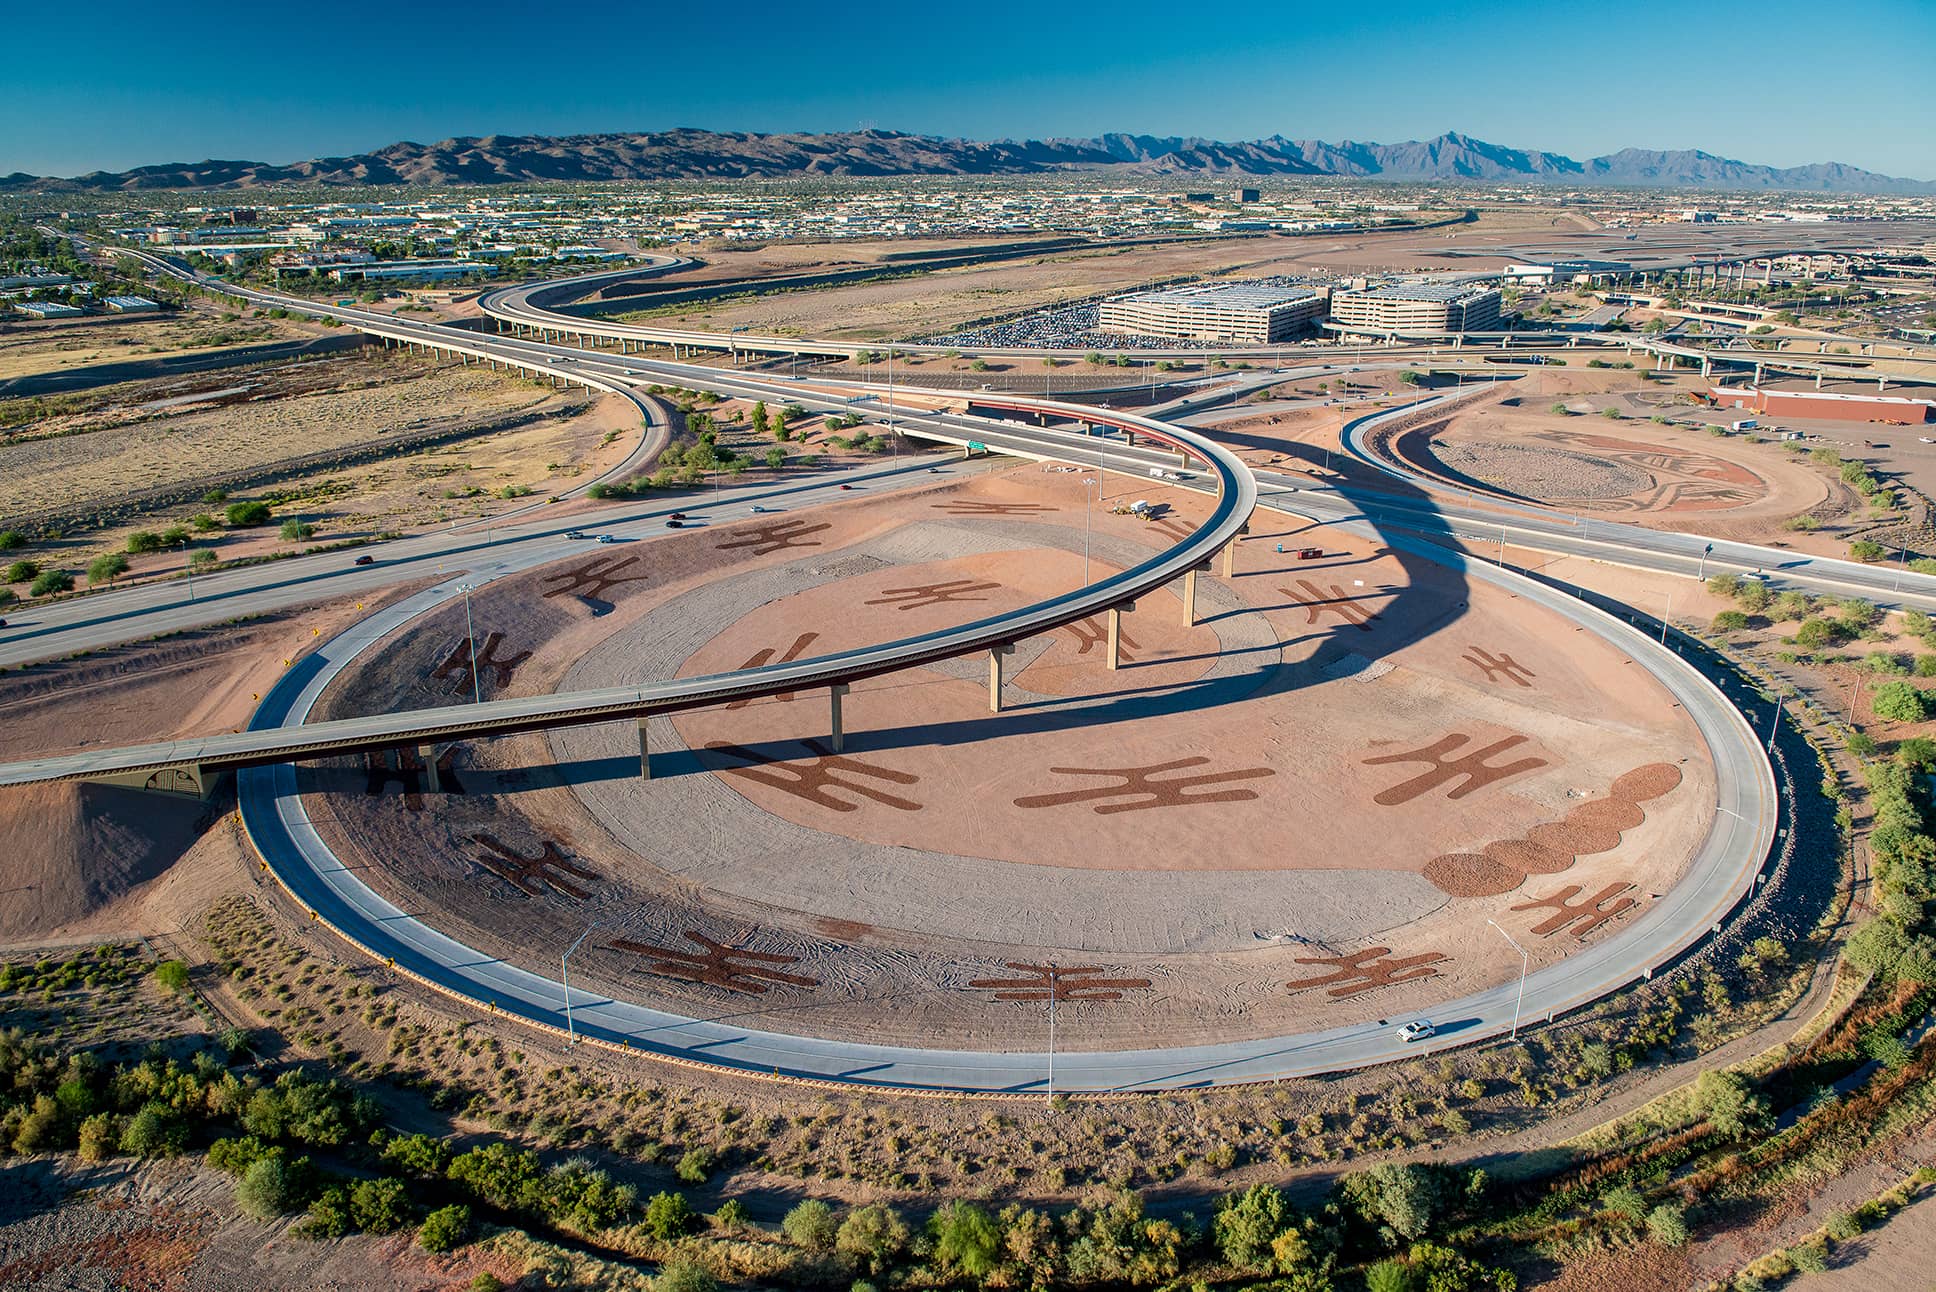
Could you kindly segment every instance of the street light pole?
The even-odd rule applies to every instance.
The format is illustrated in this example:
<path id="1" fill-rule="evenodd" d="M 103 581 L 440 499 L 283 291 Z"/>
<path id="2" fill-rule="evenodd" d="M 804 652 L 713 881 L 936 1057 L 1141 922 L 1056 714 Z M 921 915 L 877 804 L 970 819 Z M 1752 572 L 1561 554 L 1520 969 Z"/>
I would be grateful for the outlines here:
<path id="1" fill-rule="evenodd" d="M 1052 1100 L 1054 1093 L 1053 1083 L 1054 1075 L 1056 1010 L 1058 990 L 1056 967 L 1052 962 L 1049 966 L 1049 1036 L 1047 1092 Z"/>
<path id="2" fill-rule="evenodd" d="M 1529 966 L 1529 954 L 1507 932 L 1492 919 L 1488 919 L 1487 923 L 1496 929 L 1514 950 L 1519 953 L 1522 959 L 1522 973 L 1519 985 L 1511 1034 L 1511 1039 L 1516 1040 L 1522 1010 L 1526 979 Z"/>
<path id="3" fill-rule="evenodd" d="M 1084 576 L 1083 583 L 1086 588 L 1090 581 L 1090 542 L 1093 526 L 1093 487 L 1099 483 L 1096 478 L 1084 478 L 1085 494 Z"/>
<path id="4" fill-rule="evenodd" d="M 575 1025 L 571 1005 L 568 972 L 568 959 L 590 935 L 597 926 L 598 922 L 595 918 L 571 945 L 561 955 L 561 981 L 564 997 L 564 1009 L 567 1021 L 568 1038 L 571 1044 L 576 1044 Z"/>
<path id="5" fill-rule="evenodd" d="M 473 684 L 473 693 L 474 703 L 481 704 L 481 689 L 476 654 L 470 595 L 473 590 L 473 585 L 465 583 L 458 586 L 464 597 L 466 620 L 467 654 L 470 660 Z"/>

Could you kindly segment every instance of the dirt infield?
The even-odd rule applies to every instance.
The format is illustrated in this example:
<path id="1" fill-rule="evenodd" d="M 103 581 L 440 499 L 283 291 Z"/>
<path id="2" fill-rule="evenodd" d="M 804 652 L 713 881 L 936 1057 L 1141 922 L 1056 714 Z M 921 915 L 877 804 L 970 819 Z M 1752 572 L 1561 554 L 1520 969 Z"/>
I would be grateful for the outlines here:
<path id="1" fill-rule="evenodd" d="M 1473 932 L 1490 916 L 1526 934 L 1541 961 L 1601 936 L 1673 882 L 1705 832 L 1713 777 L 1692 725 L 1624 655 L 1517 600 L 1362 539 L 1286 524 L 1321 560 L 1278 554 L 1275 516 L 1241 550 L 1235 579 L 1201 578 L 1194 626 L 1173 589 L 1152 594 L 1125 617 L 1120 669 L 1106 669 L 1107 625 L 1090 620 L 1019 644 L 1005 662 L 1003 712 L 990 713 L 987 659 L 960 659 L 856 684 L 844 701 L 845 748 L 832 749 L 826 692 L 800 693 L 652 720 L 655 779 L 637 779 L 637 739 L 628 723 L 443 750 L 443 793 L 427 793 L 417 761 L 337 760 L 302 772 L 308 807 L 328 843 L 389 897 L 488 952 L 541 967 L 596 919 L 599 931 L 573 959 L 573 978 L 691 1014 L 729 1010 L 752 1026 L 891 1042 L 1000 1047 L 1038 1025 L 1029 1002 L 1068 1001 L 1069 1044 L 1104 1048 L 1261 1035 L 1375 1017 L 1503 980 L 1518 960 Z M 1149 525 L 1086 501 L 1079 476 L 1020 468 L 971 481 L 681 534 L 632 550 L 605 550 L 491 585 L 475 598 L 481 688 L 491 696 L 627 684 L 823 654 L 985 616 L 1072 588 L 1096 577 L 1165 546 L 1207 504 L 1179 490 L 1129 490 L 1174 510 Z M 460 608 L 415 623 L 336 682 L 317 717 L 444 702 L 470 682 Z"/>

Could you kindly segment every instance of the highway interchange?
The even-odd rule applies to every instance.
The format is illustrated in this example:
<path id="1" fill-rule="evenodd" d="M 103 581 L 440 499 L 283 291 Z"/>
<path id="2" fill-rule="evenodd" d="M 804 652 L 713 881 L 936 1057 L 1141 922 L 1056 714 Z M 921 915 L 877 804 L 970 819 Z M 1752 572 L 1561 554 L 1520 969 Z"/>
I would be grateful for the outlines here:
<path id="1" fill-rule="evenodd" d="M 191 601 L 177 582 L 58 602 L 0 635 L 2 665 L 445 574 L 436 584 L 366 619 L 300 662 L 265 699 L 248 732 L 208 740 L 214 765 L 237 766 L 244 821 L 264 859 L 296 898 L 359 946 L 436 987 L 545 1027 L 565 1025 L 559 984 L 468 950 L 386 904 L 322 848 L 295 792 L 291 752 L 413 743 L 491 730 L 526 730 L 564 717 L 598 721 L 841 680 L 1000 644 L 1123 602 L 1201 563 L 1233 539 L 1254 505 L 1368 533 L 1511 590 L 1611 639 L 1658 676 L 1696 721 L 1714 754 L 1724 802 L 1688 878 L 1638 917 L 1623 936 L 1596 944 L 1528 978 L 1523 1013 L 1528 1019 L 1573 1008 L 1641 975 L 1701 939 L 1751 887 L 1777 826 L 1773 778 L 1754 731 L 1714 686 L 1646 634 L 1535 580 L 1448 549 L 1446 539 L 1496 540 L 1503 528 L 1517 545 L 1687 574 L 1704 558 L 1709 570 L 1763 568 L 1797 586 L 1936 608 L 1936 580 L 1732 543 L 1703 554 L 1701 540 L 1478 499 L 1468 503 L 1313 485 L 1307 476 L 1253 472 L 1210 441 L 1165 423 L 1002 396 L 1080 424 L 1110 422 L 1187 448 L 1212 469 L 1185 484 L 1218 490 L 1219 506 L 1193 536 L 1142 567 L 1004 618 L 842 656 L 613 696 L 495 702 L 530 709 L 496 714 L 492 705 L 345 720 L 372 725 L 333 746 L 323 724 L 295 733 L 330 677 L 387 632 L 475 584 L 582 550 L 542 513 L 487 528 L 422 535 L 383 546 L 381 563 L 358 568 L 338 553 L 205 576 Z M 488 336 L 338 306 L 329 314 L 378 336 L 615 390 L 653 414 L 635 387 L 653 381 L 891 418 L 905 433 L 958 443 L 974 439 L 1016 456 L 1090 461 L 1132 476 L 1177 463 L 1174 453 L 1105 436 L 882 404 L 871 390 L 562 346 L 520 337 Z M 929 1051 L 839 1044 L 672 1016 L 573 990 L 575 1030 L 589 1039 L 697 1062 L 807 1077 L 944 1089 L 1042 1089 L 1049 1080 L 1046 1054 Z M 1260 1080 L 1376 1063 L 1410 1052 L 1386 1026 L 1366 1025 L 1298 1037 L 1206 1047 L 1055 1056 L 1055 1088 L 1127 1089 Z M 202 758 L 181 748 L 100 752 L 0 766 L 0 785 Z M 1513 1026 L 1513 991 L 1504 986 L 1438 1008 L 1439 1045 L 1465 1044 Z M 837 483 L 823 476 L 754 495 L 742 490 L 713 502 L 680 502 L 688 512 L 728 519 L 762 498 L 797 507 L 839 496 Z M 642 536 L 668 508 L 622 504 L 598 528 Z M 1382 470 L 1404 473 L 1364 447 L 1368 423 L 1413 411 L 1399 408 L 1357 420 L 1347 442 Z M 870 484 L 929 469 L 926 461 L 865 472 Z M 295 299 L 246 291 L 255 303 L 322 312 Z M 496 309 L 537 310 L 522 296 Z"/>

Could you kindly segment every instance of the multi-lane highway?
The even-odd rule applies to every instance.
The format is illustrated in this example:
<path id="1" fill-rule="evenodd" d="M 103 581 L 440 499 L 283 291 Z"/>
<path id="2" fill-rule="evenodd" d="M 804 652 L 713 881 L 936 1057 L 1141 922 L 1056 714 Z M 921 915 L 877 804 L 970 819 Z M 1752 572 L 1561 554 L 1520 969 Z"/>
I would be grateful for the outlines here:
<path id="1" fill-rule="evenodd" d="M 262 854 L 293 894 L 354 942 L 437 987 L 545 1027 L 564 1024 L 562 988 L 540 975 L 482 956 L 390 906 L 330 856 L 306 820 L 289 757 L 619 718 L 862 677 L 1010 642 L 1118 605 L 1196 566 L 1233 539 L 1260 494 L 1250 471 L 1218 445 L 1167 423 L 1001 395 L 999 403 L 1047 412 L 1076 425 L 1111 425 L 1193 454 L 1208 470 L 1187 484 L 1218 491 L 1210 518 L 1186 541 L 1130 571 L 1010 615 L 838 656 L 669 684 L 302 725 L 327 680 L 392 629 L 458 593 L 459 580 L 480 581 L 564 555 L 571 543 L 538 519 L 499 534 L 423 537 L 386 549 L 386 563 L 425 572 L 433 561 L 450 561 L 452 576 L 333 639 L 273 688 L 247 733 L 132 751 L 109 751 L 0 767 L 0 784 L 185 763 L 240 767 L 243 817 Z M 1526 982 L 1525 1017 L 1573 1008 L 1635 978 L 1701 938 L 1751 886 L 1776 827 L 1773 779 L 1754 731 L 1709 682 L 1649 636 L 1531 579 L 1466 558 L 1430 540 L 1433 503 L 1291 486 L 1288 477 L 1265 484 L 1264 506 L 1362 531 L 1377 525 L 1382 541 L 1451 564 L 1607 637 L 1656 674 L 1698 725 L 1717 763 L 1722 808 L 1686 879 L 1636 917 L 1625 932 L 1535 974 Z M 599 1041 L 729 1067 L 879 1084 L 962 1089 L 1040 1089 L 1048 1081 L 1047 1056 L 847 1045 L 688 1019 L 574 990 L 571 1003 L 578 1033 Z M 1368 1024 L 1303 1036 L 1180 1049 L 1057 1055 L 1056 1089 L 1158 1088 L 1266 1079 L 1380 1062 L 1411 1052 L 1390 1029 Z M 816 392 L 779 378 L 584 351 L 516 337 L 486 337 L 341 307 L 328 313 L 382 337 L 611 389 L 654 380 L 884 416 L 887 410 L 842 391 Z M 1132 475 L 1175 462 L 1171 452 L 1083 433 L 903 407 L 892 414 L 907 432 L 958 443 L 972 439 L 1020 456 L 1081 458 Z M 31 626 L 40 650 L 70 649 L 77 636 L 150 632 L 168 616 L 198 613 L 171 590 L 148 588 L 63 603 Z M 350 567 L 341 556 L 223 575 L 203 594 L 230 599 L 319 597 L 414 576 L 402 568 Z M 1462 1044 L 1507 1030 L 1517 1016 L 1511 988 L 1503 986 L 1441 1007 L 1437 1045 Z M 259 303 L 317 309 L 263 293 L 245 294 Z M 1556 531 L 1547 541 L 1595 542 Z M 1405 533 L 1380 508 L 1403 513 Z M 1486 526 L 1501 524 L 1497 509 L 1484 511 Z M 1535 513 L 1505 523 L 1543 522 Z"/>
<path id="2" fill-rule="evenodd" d="M 571 990 L 571 1025 L 582 1039 L 690 1062 L 773 1074 L 896 1087 L 985 1091 L 1166 1089 L 1268 1080 L 1362 1066 L 1502 1034 L 1516 1023 L 1574 1009 L 1652 970 L 1703 938 L 1751 888 L 1777 828 L 1774 781 L 1756 733 L 1718 690 L 1681 658 L 1641 632 L 1523 576 L 1472 562 L 1432 544 L 1383 531 L 1379 540 L 1455 566 L 1469 578 L 1498 585 L 1613 641 L 1658 677 L 1695 722 L 1715 758 L 1719 800 L 1712 827 L 1684 879 L 1630 922 L 1619 936 L 1596 943 L 1527 978 L 1523 1004 L 1513 982 L 1433 1007 L 1440 1035 L 1423 1045 L 1406 1044 L 1391 1026 L 1369 1022 L 1307 1034 L 1199 1046 L 1099 1052 L 998 1052 L 867 1045 L 760 1030 L 727 1020 L 683 1017 L 577 987 Z M 281 764 L 243 771 L 239 783 L 244 819 L 257 849 L 299 902 L 368 951 L 431 985 L 532 1023 L 562 1031 L 567 1024 L 562 983 L 465 946 L 384 899 L 327 849 L 304 809 L 293 767 Z M 413 618 L 456 594 L 449 585 L 419 594 L 324 646 L 313 669 L 286 679 L 266 700 L 256 720 L 267 725 L 299 724 L 328 683 L 359 654 Z M 1302 506 L 1282 496 L 1266 505 L 1301 515 Z M 1342 525 L 1369 535 L 1376 531 L 1362 519 Z"/>

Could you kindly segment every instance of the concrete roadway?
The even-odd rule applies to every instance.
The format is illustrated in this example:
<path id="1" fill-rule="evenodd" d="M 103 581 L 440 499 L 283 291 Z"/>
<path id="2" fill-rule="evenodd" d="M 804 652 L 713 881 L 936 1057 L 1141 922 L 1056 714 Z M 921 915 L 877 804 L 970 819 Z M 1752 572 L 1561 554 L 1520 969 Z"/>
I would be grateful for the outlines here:
<path id="1" fill-rule="evenodd" d="M 655 682 L 642 687 L 569 692 L 359 717 L 303 726 L 300 733 L 255 730 L 0 764 L 0 785 L 187 767 L 203 772 L 281 760 L 585 724 L 674 712 L 731 700 L 848 683 L 918 665 L 1007 645 L 1135 600 L 1208 562 L 1247 525 L 1256 501 L 1256 483 L 1241 460 L 1192 433 L 1124 414 L 1111 414 L 1116 423 L 1185 447 L 1202 459 L 1217 496 L 1203 524 L 1175 545 L 1141 564 L 1089 585 L 1004 614 L 876 646 L 707 677 Z M 978 418 L 909 414 L 903 421 L 930 437 L 959 442 L 976 440 L 1012 455 L 1061 458 L 1091 438 Z M 1027 406 L 1088 415 L 1086 410 L 1034 401 L 1016 401 Z M 1147 474 L 1149 467 L 1108 461 L 1109 469 Z"/>
<path id="2" fill-rule="evenodd" d="M 1370 448 L 1366 433 L 1387 414 L 1374 414 L 1348 422 L 1342 435 L 1346 449 L 1356 457 L 1418 491 L 1410 497 L 1351 487 L 1310 487 L 1307 477 L 1261 472 L 1258 478 L 1267 487 L 1296 487 L 1319 495 L 1310 502 L 1335 517 L 1338 505 L 1324 501 L 1327 495 L 1390 523 L 1476 542 L 1498 541 L 1503 531 L 1510 543 L 1556 554 L 1579 556 L 1635 568 L 1709 577 L 1722 573 L 1762 575 L 1772 589 L 1788 588 L 1839 597 L 1861 597 L 1885 606 L 1936 610 L 1936 578 L 1891 565 L 1872 565 L 1767 546 L 1654 529 L 1566 513 L 1447 484 L 1380 456 Z M 1426 398 L 1395 412 L 1408 413 L 1457 399 L 1457 393 Z"/>
<path id="3" fill-rule="evenodd" d="M 1526 1016 L 1573 1007 L 1616 987 L 1703 935 L 1747 890 L 1771 840 L 1775 816 L 1772 779 L 1752 731 L 1725 699 L 1683 662 L 1629 627 L 1520 576 L 1474 563 L 1469 577 L 1503 584 L 1613 638 L 1662 677 L 1700 725 L 1719 761 L 1725 803 L 1690 878 L 1644 912 L 1625 935 L 1589 949 L 1534 976 L 1527 984 Z M 1048 1081 L 1045 1056 L 899 1051 L 756 1033 L 714 1021 L 683 1020 L 626 1005 L 573 996 L 581 1024 L 606 1041 L 740 1067 L 890 1084 L 986 1089 L 1037 1089 Z M 300 897 L 354 938 L 378 953 L 390 942 L 400 967 L 553 1027 L 562 1020 L 558 988 L 543 979 L 479 957 L 395 912 L 358 906 L 367 900 L 337 886 L 355 878 L 341 868 L 317 870 L 297 863 L 286 844 L 268 838 L 261 813 L 268 801 L 296 842 L 303 829 L 300 801 L 289 796 L 294 771 L 285 766 L 244 771 L 245 805 L 260 847 Z M 1192 1049 L 1063 1056 L 1058 1060 L 1058 1088 L 1130 1088 L 1254 1080 L 1377 1062 L 1443 1044 L 1463 1044 L 1511 1026 L 1509 985 L 1447 1006 L 1439 1014 L 1441 1037 L 1423 1047 L 1404 1047 L 1388 1029 L 1369 1024 L 1304 1037 Z M 331 670 L 348 661 L 332 645 L 314 665 L 286 676 L 265 703 L 259 722 L 300 721 Z M 344 647 L 375 641 L 387 616 L 419 612 L 435 602 L 435 589 L 374 618 L 344 638 Z M 1466 559 L 1420 540 L 1386 534 L 1386 540 L 1462 567 Z M 717 370 L 703 369 L 708 387 L 721 385 Z M 1300 496 L 1297 511 L 1316 500 Z"/>
<path id="4" fill-rule="evenodd" d="M 1573 1009 L 1641 976 L 1703 938 L 1749 890 L 1768 852 L 1778 819 L 1774 781 L 1755 732 L 1713 684 L 1646 634 L 1519 574 L 1492 568 L 1421 540 L 1383 533 L 1382 540 L 1464 570 L 1468 577 L 1501 586 L 1612 640 L 1662 680 L 1700 728 L 1716 760 L 1721 803 L 1711 829 L 1685 879 L 1647 907 L 1614 937 L 1592 944 L 1526 979 L 1522 1015 L 1516 980 L 1433 1008 L 1438 1036 L 1409 1046 L 1381 1021 L 1305 1034 L 1204 1046 L 1104 1052 L 994 1052 L 878 1046 L 787 1035 L 741 1026 L 732 1014 L 706 1019 L 678 1016 L 575 987 L 570 994 L 571 1021 L 582 1038 L 693 1063 L 857 1084 L 969 1091 L 1155 1090 L 1275 1080 L 1376 1064 L 1500 1035 L 1525 1020 Z M 255 846 L 296 899 L 367 951 L 431 985 L 541 1027 L 565 1030 L 565 991 L 557 981 L 482 954 L 444 935 L 382 898 L 329 852 L 306 814 L 293 766 L 281 764 L 239 772 L 243 816 Z M 316 667 L 288 676 L 264 702 L 256 721 L 271 725 L 300 724 L 332 677 L 396 626 L 456 594 L 448 584 L 393 607 L 324 646 Z M 1301 498 L 1276 498 L 1265 505 L 1301 515 Z M 1346 527 L 1373 535 L 1365 521 L 1347 522 Z"/>

